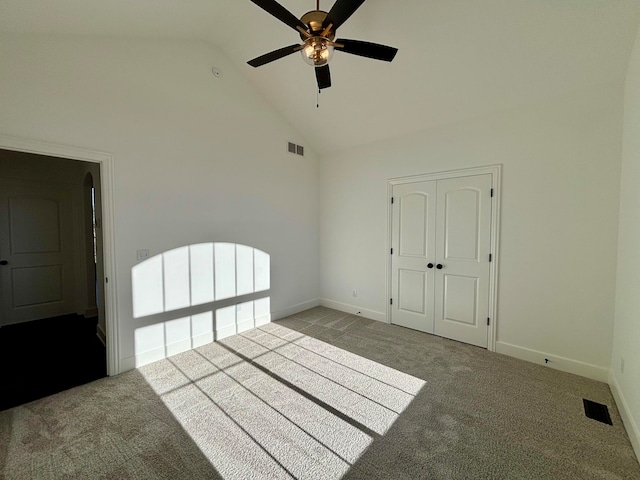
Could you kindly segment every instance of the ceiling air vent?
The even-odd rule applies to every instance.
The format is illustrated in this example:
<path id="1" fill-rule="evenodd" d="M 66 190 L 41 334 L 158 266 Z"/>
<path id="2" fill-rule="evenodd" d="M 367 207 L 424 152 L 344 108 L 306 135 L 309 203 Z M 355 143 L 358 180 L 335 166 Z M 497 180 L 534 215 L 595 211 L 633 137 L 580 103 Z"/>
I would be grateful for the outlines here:
<path id="1" fill-rule="evenodd" d="M 288 152 L 302 156 L 304 156 L 304 147 L 300 145 L 295 144 L 291 142 L 288 142 Z"/>

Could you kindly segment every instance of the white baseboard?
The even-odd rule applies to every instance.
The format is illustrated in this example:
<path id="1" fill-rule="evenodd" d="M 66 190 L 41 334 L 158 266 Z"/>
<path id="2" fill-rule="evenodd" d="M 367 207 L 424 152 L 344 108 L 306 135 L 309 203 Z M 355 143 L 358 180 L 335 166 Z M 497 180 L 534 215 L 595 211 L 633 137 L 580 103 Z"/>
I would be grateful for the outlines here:
<path id="1" fill-rule="evenodd" d="M 191 349 L 192 347 L 192 338 L 187 338 L 182 340 L 168 344 L 165 348 L 166 353 L 166 357 L 168 357 L 182 353 Z"/>
<path id="2" fill-rule="evenodd" d="M 271 320 L 277 320 L 303 311 L 320 305 L 320 299 L 316 298 L 311 300 L 297 304 L 275 312 L 271 312 Z"/>
<path id="3" fill-rule="evenodd" d="M 127 371 L 132 370 L 136 368 L 136 359 L 133 355 L 129 357 L 121 358 L 119 360 L 119 366 L 120 368 L 118 374 L 123 373 Z"/>
<path id="4" fill-rule="evenodd" d="M 255 318 L 255 325 L 253 326 L 257 327 L 265 325 L 271 322 L 272 320 L 273 315 L 271 314 L 266 314 L 264 315 L 260 315 Z"/>
<path id="5" fill-rule="evenodd" d="M 215 340 L 221 340 L 237 334 L 245 332 L 271 322 L 271 314 L 264 314 L 239 323 L 215 330 Z M 196 348 L 195 342 L 193 347 Z"/>
<path id="6" fill-rule="evenodd" d="M 609 378 L 609 370 L 608 368 L 571 359 L 543 352 L 498 341 L 496 344 L 496 352 L 538 364 L 544 365 L 558 370 L 578 375 L 607 383 Z"/>
<path id="7" fill-rule="evenodd" d="M 217 340 L 221 340 L 227 338 L 236 334 L 236 325 L 232 325 L 230 326 L 221 328 L 216 330 L 215 333 L 215 339 Z"/>
<path id="8" fill-rule="evenodd" d="M 246 321 L 236 323 L 236 329 L 237 333 L 242 333 L 252 329 L 256 327 L 256 323 L 255 319 L 251 319 Z"/>
<path id="9" fill-rule="evenodd" d="M 212 332 L 207 332 L 196 336 L 192 338 L 192 348 L 197 348 L 208 344 L 213 342 L 214 340 L 214 333 Z"/>
<path id="10" fill-rule="evenodd" d="M 320 305 L 347 313 L 361 316 L 370 319 L 387 323 L 386 317 L 386 313 L 375 311 L 352 305 L 321 298 L 320 301 Z"/>
<path id="11" fill-rule="evenodd" d="M 167 357 L 165 351 L 165 347 L 159 348 L 137 354 L 134 358 L 135 368 L 138 368 L 146 365 L 163 359 Z"/>
<path id="12" fill-rule="evenodd" d="M 213 340 L 213 332 L 207 332 L 202 334 L 180 340 L 161 347 L 137 354 L 134 357 L 121 360 L 121 364 L 128 367 L 132 364 L 137 368 L 184 352 L 212 342 Z M 233 326 L 233 334 L 235 334 L 235 326 Z M 127 371 L 123 369 L 122 371 Z"/>
<path id="13" fill-rule="evenodd" d="M 251 329 L 257 327 L 270 323 L 272 320 L 285 317 L 319 305 L 319 299 L 315 299 L 298 304 L 276 312 L 259 315 L 252 319 L 215 330 L 215 332 L 208 332 L 161 347 L 137 354 L 134 356 L 120 359 L 121 373 L 132 369 L 137 368 L 185 351 L 205 345 L 214 341 L 214 335 L 216 340 L 220 340 Z"/>
<path id="14" fill-rule="evenodd" d="M 624 425 L 632 445 L 639 462 L 640 462 L 640 430 L 627 403 L 622 390 L 613 371 L 610 371 L 609 378 L 609 385 L 618 409 L 622 418 Z"/>

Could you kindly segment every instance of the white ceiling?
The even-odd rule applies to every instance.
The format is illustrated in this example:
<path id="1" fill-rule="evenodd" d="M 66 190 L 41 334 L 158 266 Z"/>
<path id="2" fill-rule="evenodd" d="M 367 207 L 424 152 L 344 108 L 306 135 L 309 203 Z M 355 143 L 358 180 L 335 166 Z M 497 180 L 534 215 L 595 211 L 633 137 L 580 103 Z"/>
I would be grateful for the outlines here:
<path id="1" fill-rule="evenodd" d="M 316 108 L 316 90 L 313 70 L 296 54 L 255 69 L 245 62 L 266 52 L 300 41 L 297 33 L 247 0 L 1 0 L 0 5 L 0 31 L 205 40 L 219 47 L 248 79 L 302 133 L 315 151 L 326 153 L 530 103 L 588 85 L 623 79 L 640 18 L 640 1 L 636 0 L 367 0 L 340 29 L 337 36 L 386 44 L 399 48 L 399 53 L 391 64 L 337 52 L 331 63 L 333 86 L 320 94 L 320 108 Z M 280 0 L 297 17 L 315 8 L 315 0 Z M 321 9 L 329 11 L 334 0 L 321 0 Z"/>

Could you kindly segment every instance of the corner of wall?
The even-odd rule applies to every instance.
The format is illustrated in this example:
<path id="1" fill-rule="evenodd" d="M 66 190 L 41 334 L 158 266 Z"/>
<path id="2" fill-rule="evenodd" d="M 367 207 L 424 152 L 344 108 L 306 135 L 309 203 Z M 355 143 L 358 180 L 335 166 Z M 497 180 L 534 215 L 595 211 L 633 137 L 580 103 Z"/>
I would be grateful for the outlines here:
<path id="1" fill-rule="evenodd" d="M 294 305 L 288 307 L 271 313 L 271 317 L 272 321 L 278 320 L 286 317 L 320 305 L 320 299 L 314 297 L 314 299 Z"/>
<path id="2" fill-rule="evenodd" d="M 639 462 L 640 462 L 640 429 L 634 419 L 628 404 L 621 389 L 614 372 L 610 369 L 608 382 L 617 407 L 632 445 Z"/>
<path id="3" fill-rule="evenodd" d="M 637 286 L 640 279 L 640 251 L 638 244 L 640 237 L 640 224 L 638 217 L 640 206 L 637 195 L 638 186 L 640 186 L 640 145 L 638 134 L 640 130 L 640 62 L 640 29 L 636 34 L 634 47 L 631 53 L 625 79 L 624 104 L 624 117 L 622 141 L 622 163 L 619 208 L 618 245 L 614 333 L 611 364 L 620 367 L 610 370 L 608 382 L 625 427 L 637 457 L 640 462 L 640 384 L 638 367 L 640 358 L 638 347 L 640 304 L 637 294 Z M 625 358 L 628 370 L 623 375 Z"/>

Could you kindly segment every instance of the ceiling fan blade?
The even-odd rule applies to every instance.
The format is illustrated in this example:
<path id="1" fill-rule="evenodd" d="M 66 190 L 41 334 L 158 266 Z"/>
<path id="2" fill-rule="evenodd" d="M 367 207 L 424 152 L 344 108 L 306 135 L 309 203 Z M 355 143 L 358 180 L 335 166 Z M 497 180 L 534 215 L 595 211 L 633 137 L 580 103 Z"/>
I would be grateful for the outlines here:
<path id="1" fill-rule="evenodd" d="M 268 53 L 253 59 L 247 62 L 250 66 L 257 67 L 261 66 L 284 57 L 289 55 L 301 49 L 300 45 L 296 44 L 291 45 Z"/>
<path id="2" fill-rule="evenodd" d="M 255 4 L 263 9 L 270 14 L 297 31 L 300 26 L 303 30 L 307 30 L 307 26 L 302 23 L 301 21 L 285 8 L 274 0 L 250 0 Z"/>
<path id="3" fill-rule="evenodd" d="M 323 23 L 325 28 L 332 23 L 334 31 L 340 27 L 364 2 L 366 0 L 336 0 Z"/>
<path id="4" fill-rule="evenodd" d="M 338 50 L 348 53 L 374 59 L 390 62 L 393 60 L 398 50 L 397 48 L 379 44 L 356 40 L 344 39 L 339 39 L 334 42 L 340 45 L 335 47 Z"/>
<path id="5" fill-rule="evenodd" d="M 329 65 L 325 65 L 321 67 L 314 68 L 316 75 L 317 83 L 319 89 L 327 88 L 331 86 L 331 79 Z"/>

